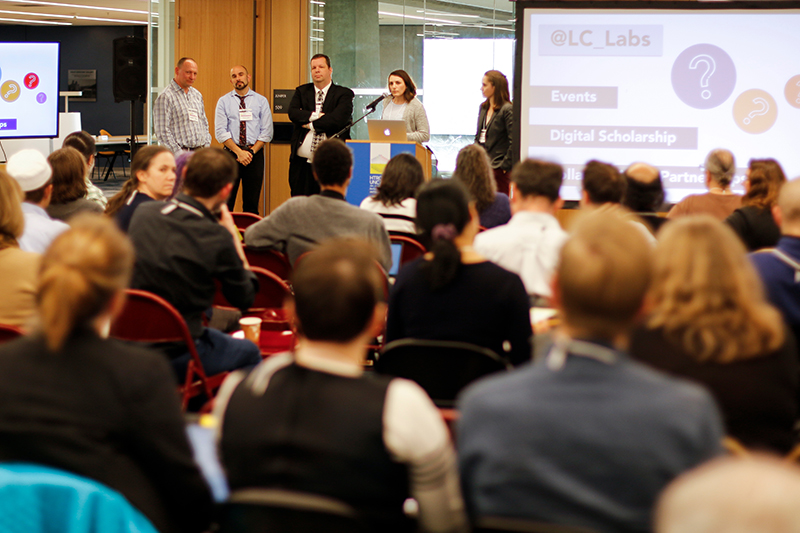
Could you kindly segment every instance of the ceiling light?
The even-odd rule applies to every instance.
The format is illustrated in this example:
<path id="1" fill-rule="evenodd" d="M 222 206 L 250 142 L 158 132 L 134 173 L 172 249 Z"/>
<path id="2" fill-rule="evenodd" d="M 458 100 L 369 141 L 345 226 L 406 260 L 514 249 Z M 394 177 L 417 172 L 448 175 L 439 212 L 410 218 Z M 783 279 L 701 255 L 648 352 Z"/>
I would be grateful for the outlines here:
<path id="1" fill-rule="evenodd" d="M 46 6 L 63 7 L 82 9 L 90 9 L 104 11 L 110 11 L 139 14 L 147 14 L 148 11 L 117 8 L 93 6 L 78 4 L 72 4 L 52 2 L 40 0 L 24 0 L 24 5 L 31 4 Z M 20 0 L 0 0 L 1 1 L 15 3 L 19 4 Z"/>
<path id="2" fill-rule="evenodd" d="M 147 24 L 147 21 L 139 20 L 116 19 L 104 18 L 89 17 L 81 16 L 74 16 L 75 19 L 83 20 L 87 20 L 109 22 L 116 22 L 130 24 Z"/>
<path id="3" fill-rule="evenodd" d="M 34 24 L 60 25 L 64 26 L 65 25 L 72 25 L 72 23 L 66 22 L 44 21 L 25 19 L 1 18 L 0 17 L 0 21 L 9 22 L 27 23 Z"/>
<path id="4" fill-rule="evenodd" d="M 418 20 L 428 21 L 433 22 L 440 22 L 446 24 L 457 24 L 459 22 L 440 19 L 436 19 L 428 17 L 424 17 L 409 15 L 387 12 L 378 11 L 379 15 L 400 17 L 403 18 L 408 18 Z"/>

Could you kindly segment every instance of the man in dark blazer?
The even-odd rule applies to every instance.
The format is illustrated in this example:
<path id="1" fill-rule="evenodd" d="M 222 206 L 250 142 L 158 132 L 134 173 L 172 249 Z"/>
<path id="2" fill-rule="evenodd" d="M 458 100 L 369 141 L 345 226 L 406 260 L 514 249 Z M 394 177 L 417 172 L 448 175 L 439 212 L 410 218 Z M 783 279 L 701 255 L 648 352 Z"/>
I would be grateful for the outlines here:
<path id="1" fill-rule="evenodd" d="M 320 192 L 319 184 L 314 179 L 310 163 L 315 147 L 326 139 L 336 134 L 350 124 L 352 117 L 354 92 L 350 89 L 332 83 L 332 70 L 329 56 L 317 54 L 312 57 L 310 64 L 313 82 L 297 87 L 289 107 L 289 117 L 294 126 L 290 159 L 289 178 L 291 196 L 310 195 Z M 338 138 L 350 140 L 350 134 L 348 129 Z"/>

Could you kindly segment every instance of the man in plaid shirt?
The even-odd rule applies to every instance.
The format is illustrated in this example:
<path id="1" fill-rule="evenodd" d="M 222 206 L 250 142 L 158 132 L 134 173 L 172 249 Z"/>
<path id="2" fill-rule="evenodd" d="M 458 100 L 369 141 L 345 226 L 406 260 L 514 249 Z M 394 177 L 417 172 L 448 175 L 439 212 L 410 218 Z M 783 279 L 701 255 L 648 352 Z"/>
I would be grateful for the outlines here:
<path id="1" fill-rule="evenodd" d="M 186 151 L 190 151 L 209 146 L 211 142 L 208 122 L 206 116 L 202 94 L 192 87 L 196 79 L 198 68 L 197 64 L 193 59 L 184 57 L 179 60 L 175 69 L 175 77 L 158 97 L 154 106 L 154 127 L 159 143 L 169 148 L 176 157 Z"/>

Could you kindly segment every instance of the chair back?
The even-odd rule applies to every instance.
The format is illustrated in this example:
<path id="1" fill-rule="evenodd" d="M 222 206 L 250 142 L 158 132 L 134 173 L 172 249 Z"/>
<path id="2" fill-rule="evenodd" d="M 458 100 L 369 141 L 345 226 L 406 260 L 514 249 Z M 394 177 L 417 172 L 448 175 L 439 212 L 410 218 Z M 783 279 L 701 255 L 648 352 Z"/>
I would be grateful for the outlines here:
<path id="1" fill-rule="evenodd" d="M 126 289 L 126 304 L 111 325 L 110 336 L 121 340 L 153 344 L 182 342 L 186 345 L 191 357 L 183 384 L 180 390 L 182 397 L 182 406 L 185 411 L 190 398 L 204 393 L 208 399 L 213 398 L 213 392 L 227 376 L 227 372 L 211 376 L 206 375 L 192 336 L 185 321 L 178 311 L 166 300 L 150 292 L 133 289 Z"/>
<path id="2" fill-rule="evenodd" d="M 392 244 L 400 244 L 402 247 L 400 257 L 400 266 L 423 255 L 427 252 L 426 248 L 418 241 L 410 237 L 399 235 L 390 235 L 390 240 Z"/>
<path id="3" fill-rule="evenodd" d="M 359 519 L 355 510 L 346 503 L 325 496 L 277 489 L 243 489 L 232 493 L 228 502 L 224 505 L 219 533 L 306 533 L 366 533 L 366 529 Z"/>
<path id="4" fill-rule="evenodd" d="M 292 266 L 286 255 L 278 251 L 265 249 L 263 250 L 256 249 L 243 245 L 245 255 L 251 267 L 259 267 L 272 272 L 285 281 L 289 281 L 292 271 Z"/>
<path id="5" fill-rule="evenodd" d="M 253 224 L 263 219 L 262 217 L 256 214 L 245 212 L 233 212 L 231 213 L 235 226 L 242 232 L 248 227 Z"/>
<path id="6" fill-rule="evenodd" d="M 23 331 L 19 328 L 12 325 L 0 324 L 0 343 L 2 343 L 15 339 L 24 335 Z"/>
<path id="7" fill-rule="evenodd" d="M 595 530 L 582 527 L 539 522 L 524 519 L 488 516 L 486 517 L 478 517 L 476 525 L 473 529 L 473 533 L 599 533 Z"/>
<path id="8" fill-rule="evenodd" d="M 511 369 L 511 365 L 491 350 L 464 342 L 410 339 L 400 339 L 389 343 L 383 349 L 375 365 L 375 370 L 379 373 L 401 377 L 415 381 L 425 390 L 438 407 L 452 407 L 458 394 L 466 385 L 479 378 L 492 373 Z"/>
<path id="9" fill-rule="evenodd" d="M 156 528 L 118 492 L 96 481 L 57 469 L 34 464 L 20 463 L 0 464 L 0 530 L 11 533 L 47 533 L 57 531 L 67 531 L 71 533 L 157 533 Z"/>
<path id="10" fill-rule="evenodd" d="M 282 309 L 285 298 L 293 293 L 287 283 L 274 273 L 259 267 L 251 266 L 252 272 L 257 276 L 259 283 L 259 290 L 252 305 L 244 314 L 254 316 L 260 316 L 267 312 L 277 309 L 278 310 Z M 233 309 L 234 308 L 227 300 L 221 290 L 221 286 L 217 281 L 217 290 L 215 294 L 213 303 L 214 307 L 226 308 Z"/>

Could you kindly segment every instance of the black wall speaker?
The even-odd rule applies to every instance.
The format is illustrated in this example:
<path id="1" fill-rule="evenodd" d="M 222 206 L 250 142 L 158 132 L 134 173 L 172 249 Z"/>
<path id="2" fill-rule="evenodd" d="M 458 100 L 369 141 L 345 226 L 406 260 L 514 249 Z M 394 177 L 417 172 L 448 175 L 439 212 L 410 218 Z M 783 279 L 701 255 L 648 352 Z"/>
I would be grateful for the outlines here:
<path id="1" fill-rule="evenodd" d="M 113 40 L 113 92 L 115 101 L 120 102 L 128 100 L 133 101 L 138 100 L 145 101 L 147 92 L 147 40 L 140 37 L 122 37 Z"/>

